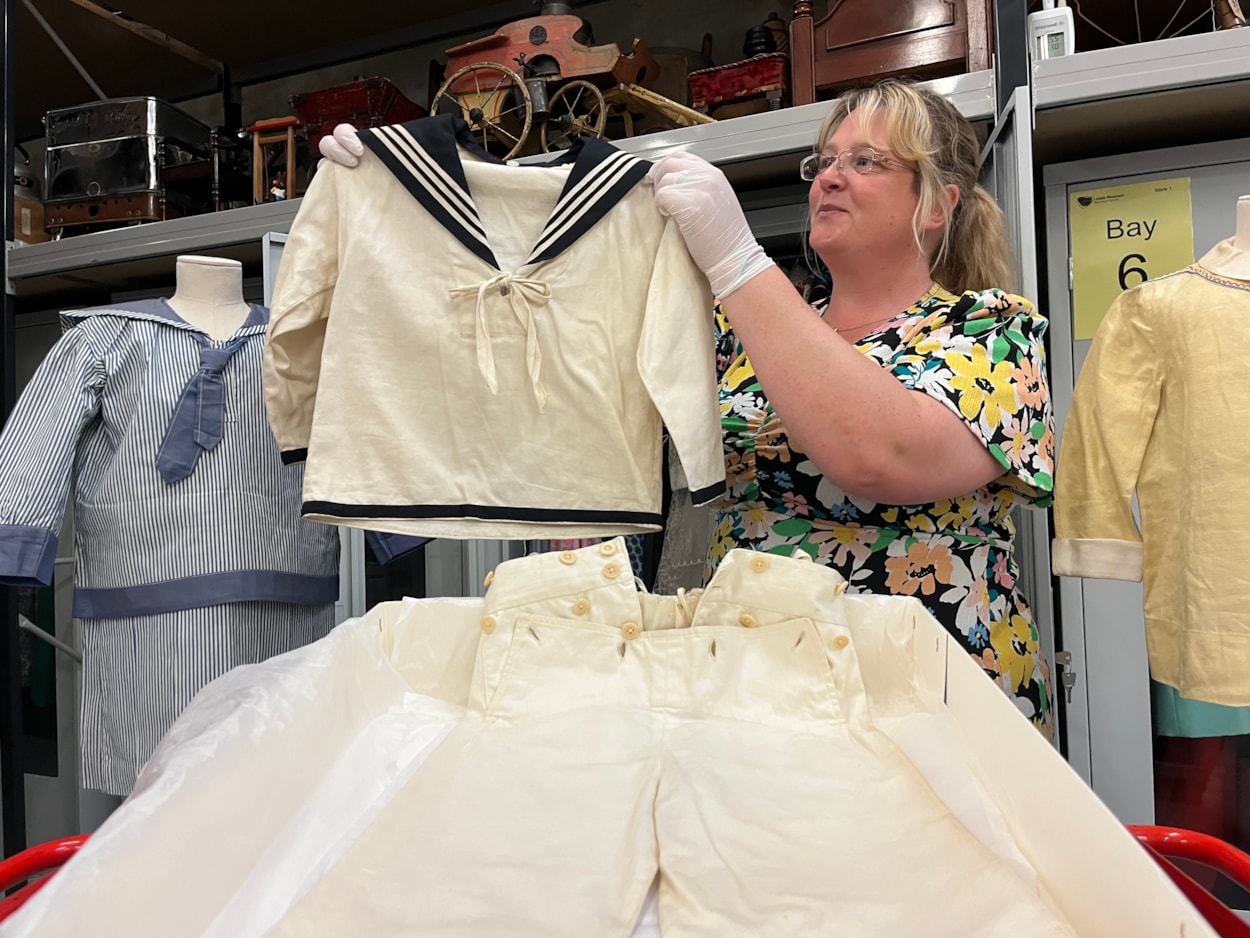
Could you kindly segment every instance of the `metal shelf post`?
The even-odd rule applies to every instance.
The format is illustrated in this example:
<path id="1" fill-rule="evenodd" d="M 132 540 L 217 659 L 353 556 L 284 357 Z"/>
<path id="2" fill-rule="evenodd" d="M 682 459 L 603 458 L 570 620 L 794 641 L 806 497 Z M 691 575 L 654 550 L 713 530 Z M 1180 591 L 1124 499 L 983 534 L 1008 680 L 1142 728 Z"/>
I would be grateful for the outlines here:
<path id="1" fill-rule="evenodd" d="M 2 826 L 4 856 L 11 856 L 26 847 L 24 779 L 21 748 L 21 706 L 17 596 L 15 588 L 0 588 L 0 750 L 0 822 Z M 0 23 L 0 40 L 3 44 L 3 96 L 0 111 L 3 121 L 3 137 L 4 187 L 0 220 L 3 224 L 5 264 L 3 313 L 0 322 L 0 406 L 5 421 L 16 403 L 15 300 L 8 268 L 9 247 L 14 237 L 14 190 L 15 114 L 14 69 L 16 0 L 3 0 L 3 19 Z"/>

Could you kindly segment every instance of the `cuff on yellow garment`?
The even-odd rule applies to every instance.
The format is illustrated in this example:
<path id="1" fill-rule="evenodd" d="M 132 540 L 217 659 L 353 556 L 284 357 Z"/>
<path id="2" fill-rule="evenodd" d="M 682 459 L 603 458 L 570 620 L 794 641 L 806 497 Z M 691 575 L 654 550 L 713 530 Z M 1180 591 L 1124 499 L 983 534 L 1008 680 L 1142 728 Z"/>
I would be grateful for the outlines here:
<path id="1" fill-rule="evenodd" d="M 1052 543 L 1052 564 L 1055 573 L 1059 575 L 1090 578 L 1103 578 L 1136 581 L 1142 581 L 1143 550 L 1141 542 L 1104 539 L 1080 539 L 1056 538 Z"/>

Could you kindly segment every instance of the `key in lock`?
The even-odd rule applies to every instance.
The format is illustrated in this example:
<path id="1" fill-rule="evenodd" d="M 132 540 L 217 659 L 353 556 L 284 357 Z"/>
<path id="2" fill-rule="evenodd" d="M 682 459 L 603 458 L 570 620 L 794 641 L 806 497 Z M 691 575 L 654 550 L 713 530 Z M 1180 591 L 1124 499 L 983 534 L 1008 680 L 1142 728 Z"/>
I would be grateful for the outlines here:
<path id="1" fill-rule="evenodd" d="M 1055 655 L 1056 664 L 1061 671 L 1060 680 L 1064 690 L 1067 704 L 1072 704 L 1072 692 L 1077 680 L 1077 675 L 1072 663 L 1072 653 L 1067 651 L 1058 651 Z"/>

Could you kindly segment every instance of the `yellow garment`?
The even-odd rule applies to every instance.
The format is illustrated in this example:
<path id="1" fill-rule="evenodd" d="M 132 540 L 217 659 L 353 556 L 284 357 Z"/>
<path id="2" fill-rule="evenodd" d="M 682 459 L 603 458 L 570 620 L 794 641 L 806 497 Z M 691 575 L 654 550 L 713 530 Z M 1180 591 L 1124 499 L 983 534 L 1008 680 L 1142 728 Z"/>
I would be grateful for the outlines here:
<path id="1" fill-rule="evenodd" d="M 1229 705 L 1250 706 L 1250 571 L 1245 560 L 1250 544 L 1250 512 L 1244 490 L 1250 467 L 1250 392 L 1245 351 L 1250 348 L 1250 282 L 1222 279 L 1195 265 L 1125 292 L 1114 302 L 1097 333 L 1075 388 L 1073 403 L 1062 438 L 1056 480 L 1054 570 L 1061 575 L 1144 580 L 1146 633 L 1151 675 L 1191 699 Z M 1140 529 L 1130 507 L 1136 490 L 1142 521 Z"/>

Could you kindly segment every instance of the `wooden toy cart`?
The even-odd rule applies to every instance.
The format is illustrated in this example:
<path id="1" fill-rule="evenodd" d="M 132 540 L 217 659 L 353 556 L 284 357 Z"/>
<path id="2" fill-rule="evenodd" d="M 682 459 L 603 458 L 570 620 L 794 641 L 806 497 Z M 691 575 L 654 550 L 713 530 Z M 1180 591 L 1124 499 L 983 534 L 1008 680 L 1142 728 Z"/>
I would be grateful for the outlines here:
<path id="1" fill-rule="evenodd" d="M 626 136 L 634 134 L 636 117 L 655 114 L 674 127 L 710 122 L 710 118 L 650 90 L 661 68 L 638 38 L 627 55 L 614 43 L 596 45 L 584 20 L 570 13 L 554 12 L 509 23 L 492 34 L 447 50 L 446 78 L 433 100 L 432 113 L 457 113 L 464 117 L 486 150 L 505 159 L 526 152 L 545 152 L 568 148 L 577 136 L 604 137 L 610 119 L 620 118 Z M 561 10 L 569 5 L 549 3 L 542 10 Z"/>

